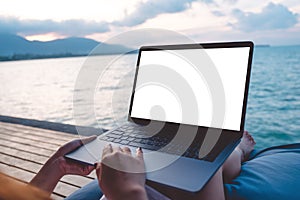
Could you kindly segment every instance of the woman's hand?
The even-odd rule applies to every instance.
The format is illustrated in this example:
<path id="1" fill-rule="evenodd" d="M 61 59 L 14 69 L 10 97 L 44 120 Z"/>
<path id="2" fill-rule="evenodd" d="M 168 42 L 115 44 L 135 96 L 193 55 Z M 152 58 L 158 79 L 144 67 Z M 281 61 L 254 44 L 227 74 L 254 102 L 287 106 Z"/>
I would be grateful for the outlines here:
<path id="1" fill-rule="evenodd" d="M 90 142 L 96 138 L 96 136 L 90 136 L 92 137 L 85 138 L 81 140 L 79 139 L 70 142 L 60 147 L 49 159 L 43 166 L 36 176 L 31 180 L 30 184 L 35 186 L 48 192 L 51 193 L 62 176 L 67 175 L 67 174 L 80 175 L 88 175 L 94 168 L 94 166 L 85 165 L 81 163 L 74 161 L 68 159 L 63 156 L 85 144 Z"/>
<path id="2" fill-rule="evenodd" d="M 74 140 L 60 147 L 57 151 L 49 160 L 51 162 L 56 162 L 60 168 L 60 172 L 62 176 L 69 174 L 76 175 L 88 175 L 94 168 L 94 166 L 88 165 L 83 164 L 66 158 L 63 156 L 71 152 L 85 144 L 86 144 L 92 141 L 96 138 L 96 136 L 92 136 L 87 138 Z"/>
<path id="3" fill-rule="evenodd" d="M 132 156 L 130 149 L 128 147 L 120 148 L 122 147 L 113 148 L 110 144 L 103 149 L 102 159 L 101 163 L 97 163 L 96 170 L 100 187 L 105 195 L 109 200 L 130 199 L 148 199 L 145 191 L 145 169 L 142 150 L 139 147 L 136 151 L 136 155 Z"/>

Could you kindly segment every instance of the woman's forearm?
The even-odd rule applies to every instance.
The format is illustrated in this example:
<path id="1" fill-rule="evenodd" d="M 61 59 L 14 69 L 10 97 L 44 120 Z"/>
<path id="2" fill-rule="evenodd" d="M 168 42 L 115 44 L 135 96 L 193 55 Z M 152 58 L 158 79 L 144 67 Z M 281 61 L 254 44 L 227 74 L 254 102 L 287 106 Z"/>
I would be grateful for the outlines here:
<path id="1" fill-rule="evenodd" d="M 48 161 L 41 169 L 35 177 L 31 180 L 30 184 L 47 192 L 52 193 L 55 187 L 63 175 L 60 168 L 58 161 Z"/>

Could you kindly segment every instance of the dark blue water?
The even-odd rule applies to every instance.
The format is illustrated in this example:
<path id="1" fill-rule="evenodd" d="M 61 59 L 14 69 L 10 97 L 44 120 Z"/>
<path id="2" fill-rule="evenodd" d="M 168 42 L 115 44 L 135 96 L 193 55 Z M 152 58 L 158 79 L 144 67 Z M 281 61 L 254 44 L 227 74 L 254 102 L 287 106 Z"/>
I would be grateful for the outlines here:
<path id="1" fill-rule="evenodd" d="M 246 129 L 252 133 L 257 141 L 258 147 L 262 147 L 296 142 L 300 142 L 300 46 L 290 46 L 286 47 L 282 47 L 256 48 L 254 54 L 248 103 L 246 119 Z"/>

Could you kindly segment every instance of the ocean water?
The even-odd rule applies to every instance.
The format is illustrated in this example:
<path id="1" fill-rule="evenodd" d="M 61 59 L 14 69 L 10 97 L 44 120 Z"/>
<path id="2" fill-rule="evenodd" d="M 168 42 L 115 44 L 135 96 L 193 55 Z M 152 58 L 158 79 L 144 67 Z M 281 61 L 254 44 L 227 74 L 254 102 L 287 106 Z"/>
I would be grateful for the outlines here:
<path id="1" fill-rule="evenodd" d="M 258 147 L 265 147 L 296 142 L 300 142 L 300 46 L 286 46 L 284 47 L 256 48 L 254 54 L 254 59 L 252 69 L 250 86 L 247 109 L 245 129 L 250 131 L 255 137 Z"/>
<path id="2" fill-rule="evenodd" d="M 136 56 L 132 54 L 122 58 L 115 56 L 96 56 L 92 58 L 81 57 L 4 62 L 0 62 L 0 115 L 5 115 L 64 123 L 70 124 L 85 125 L 110 129 L 123 122 L 126 118 L 134 71 Z M 262 148 L 277 145 L 300 142 L 300 46 L 283 46 L 279 47 L 263 47 L 255 49 L 252 68 L 245 129 L 252 133 L 257 143 L 257 148 Z M 84 87 L 79 88 L 75 86 L 78 81 L 78 75 L 81 71 L 83 66 L 88 67 L 95 73 L 100 74 L 92 97 L 93 104 L 93 113 L 87 113 L 88 105 L 84 103 L 85 92 L 92 88 Z M 107 63 L 113 61 L 108 69 L 100 64 Z M 77 106 L 81 105 L 82 109 L 75 111 L 73 103 Z M 74 93 L 80 94 L 74 98 Z M 76 120 L 79 117 L 81 121 Z"/>

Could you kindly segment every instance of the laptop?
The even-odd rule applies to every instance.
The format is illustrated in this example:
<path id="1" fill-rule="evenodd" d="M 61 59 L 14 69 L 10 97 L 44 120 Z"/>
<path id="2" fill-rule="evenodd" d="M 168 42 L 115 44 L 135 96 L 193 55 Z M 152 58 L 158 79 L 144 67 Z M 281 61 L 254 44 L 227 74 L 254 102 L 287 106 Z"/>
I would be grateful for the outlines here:
<path id="1" fill-rule="evenodd" d="M 93 164 L 101 159 L 103 147 L 109 143 L 115 146 L 128 146 L 134 152 L 137 147 L 143 148 L 147 181 L 190 192 L 199 192 L 211 178 L 239 143 L 243 133 L 253 51 L 253 43 L 249 41 L 237 42 L 193 44 L 150 46 L 143 46 L 139 50 L 132 94 L 129 109 L 127 122 L 123 125 L 98 136 L 94 141 L 70 153 L 65 157 L 89 164 Z"/>

